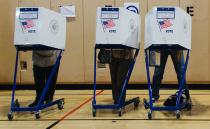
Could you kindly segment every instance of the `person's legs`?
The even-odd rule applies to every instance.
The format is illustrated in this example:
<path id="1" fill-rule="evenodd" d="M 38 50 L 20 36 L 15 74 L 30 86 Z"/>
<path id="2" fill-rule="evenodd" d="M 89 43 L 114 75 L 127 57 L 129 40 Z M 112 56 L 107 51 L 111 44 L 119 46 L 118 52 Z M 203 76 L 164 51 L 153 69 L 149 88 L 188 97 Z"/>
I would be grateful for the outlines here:
<path id="1" fill-rule="evenodd" d="M 35 85 L 36 93 L 36 97 L 34 102 L 29 105 L 29 107 L 31 107 L 36 106 L 41 96 L 42 90 L 45 84 L 45 73 L 43 68 L 35 65 L 33 65 L 33 72 Z"/>
<path id="2" fill-rule="evenodd" d="M 53 99 L 54 93 L 55 93 L 57 78 L 59 69 L 59 65 L 57 69 L 56 67 L 56 70 L 53 76 L 52 77 L 51 82 L 50 82 L 48 91 L 45 97 L 45 100 L 47 103 L 52 101 Z M 46 67 L 46 84 L 52 71 L 54 67 L 55 66 L 49 66 L 51 67 Z"/>
<path id="3" fill-rule="evenodd" d="M 122 102 L 125 102 L 126 96 L 126 88 L 125 91 L 124 90 L 123 94 L 122 91 L 125 80 L 129 69 L 130 65 L 132 61 L 131 59 L 126 60 L 123 59 L 119 60 L 119 62 L 117 68 L 117 82 L 116 86 L 117 90 L 117 94 L 116 97 L 117 95 L 117 100 L 119 100 L 119 98 L 121 94 L 121 92 L 122 94 Z"/>
<path id="4" fill-rule="evenodd" d="M 171 50 L 170 53 L 173 63 L 177 76 L 179 86 L 181 82 L 184 76 L 183 77 L 184 67 L 184 58 L 183 51 L 181 50 Z M 186 80 L 184 80 L 182 94 L 180 97 L 180 102 L 179 100 L 180 105 L 182 103 L 187 103 L 189 102 L 190 104 L 190 101 L 187 100 L 190 100 L 189 92 L 186 85 Z M 176 103 L 178 95 L 178 91 L 174 94 L 173 94 L 170 96 L 168 98 L 164 103 L 164 106 L 176 106 Z M 182 107 L 180 108 L 184 108 L 188 105 L 186 104 Z"/>
<path id="5" fill-rule="evenodd" d="M 110 72 L 111 80 L 112 95 L 115 105 L 117 102 L 117 91 L 118 93 L 116 85 L 117 79 L 117 61 L 115 59 L 111 59 L 113 60 L 109 63 Z"/>
<path id="6" fill-rule="evenodd" d="M 168 56 L 169 52 L 168 54 L 168 51 L 162 50 L 160 52 L 160 57 L 161 55 L 160 60 L 160 66 L 155 66 L 154 75 L 153 74 L 152 89 L 152 95 L 155 100 L 158 100 L 159 98 L 159 91 L 161 83 L 161 82 L 163 78 L 164 71 Z"/>
<path id="7" fill-rule="evenodd" d="M 180 84 L 184 76 L 184 78 L 183 89 L 185 89 L 185 93 L 187 98 L 189 98 L 189 91 L 186 84 L 186 79 L 183 74 L 184 70 L 184 64 L 185 66 L 184 61 L 185 63 L 184 59 L 184 55 L 182 50 L 173 50 L 175 51 L 171 51 L 171 55 L 175 70 L 177 75 L 178 83 Z"/>

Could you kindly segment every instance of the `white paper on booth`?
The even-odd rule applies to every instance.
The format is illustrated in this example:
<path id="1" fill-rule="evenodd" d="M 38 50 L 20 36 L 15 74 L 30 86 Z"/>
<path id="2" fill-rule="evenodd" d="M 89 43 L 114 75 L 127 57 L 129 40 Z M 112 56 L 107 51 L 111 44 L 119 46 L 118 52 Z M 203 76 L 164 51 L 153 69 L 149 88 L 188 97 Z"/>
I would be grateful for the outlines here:
<path id="1" fill-rule="evenodd" d="M 61 6 L 60 9 L 60 13 L 65 16 L 68 17 L 76 17 L 75 5 L 70 5 L 66 6 Z"/>

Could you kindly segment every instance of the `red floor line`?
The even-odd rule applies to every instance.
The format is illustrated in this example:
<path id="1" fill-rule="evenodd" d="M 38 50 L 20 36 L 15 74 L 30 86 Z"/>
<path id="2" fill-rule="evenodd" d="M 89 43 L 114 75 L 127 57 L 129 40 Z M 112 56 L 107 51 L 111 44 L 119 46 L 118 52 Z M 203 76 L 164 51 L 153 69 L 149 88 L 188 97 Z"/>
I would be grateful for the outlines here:
<path id="1" fill-rule="evenodd" d="M 81 104 L 70 111 L 58 120 L 59 122 L 63 120 L 68 116 L 75 112 L 76 111 L 89 102 L 94 98 L 92 97 L 90 98 Z M 102 93 L 104 90 L 99 91 L 97 94 L 96 92 L 96 96 Z"/>

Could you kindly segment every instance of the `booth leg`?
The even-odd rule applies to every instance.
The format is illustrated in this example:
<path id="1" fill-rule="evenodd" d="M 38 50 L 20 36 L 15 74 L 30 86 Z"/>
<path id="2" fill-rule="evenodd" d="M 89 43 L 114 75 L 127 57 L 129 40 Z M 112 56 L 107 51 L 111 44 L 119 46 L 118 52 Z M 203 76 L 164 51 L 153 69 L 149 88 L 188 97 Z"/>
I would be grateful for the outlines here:
<path id="1" fill-rule="evenodd" d="M 153 106 L 152 95 L 152 90 L 150 76 L 149 65 L 148 58 L 148 54 L 146 49 L 145 51 L 145 60 L 146 66 L 147 78 L 148 82 L 149 96 L 149 107 L 152 107 Z M 145 105 L 147 105 L 146 103 Z"/>
<path id="2" fill-rule="evenodd" d="M 152 112 L 155 111 L 175 111 L 176 117 L 178 120 L 179 118 L 180 120 L 181 114 L 180 110 L 183 105 L 182 105 L 178 104 L 180 103 L 180 99 L 181 97 L 184 84 L 186 76 L 187 64 L 188 66 L 189 58 L 189 50 L 188 50 L 184 66 L 184 70 L 182 71 L 182 75 L 183 75 L 180 83 L 179 84 L 178 96 L 176 101 L 176 105 L 174 106 L 169 107 L 169 106 L 164 107 L 158 106 L 160 107 L 156 106 L 153 106 L 152 94 L 152 90 L 150 78 L 149 66 L 148 59 L 148 54 L 146 49 L 145 52 L 145 58 L 146 68 L 148 84 L 149 92 L 149 103 L 145 98 L 144 101 L 144 105 L 146 110 L 147 108 L 148 119 L 151 119 L 152 117 Z M 185 106 L 189 109 L 191 109 L 191 102 L 188 102 L 184 104 L 184 107 Z"/>
<path id="3" fill-rule="evenodd" d="M 12 111 L 13 107 L 18 106 L 19 108 L 19 104 L 17 105 L 16 105 L 14 100 L 15 98 L 16 83 L 17 74 L 18 66 L 19 52 L 19 50 L 17 50 L 16 53 L 16 58 L 15 65 L 14 74 L 13 83 L 12 94 L 11 105 L 10 112 L 8 114 L 8 119 L 11 120 L 13 119 L 13 111 L 14 113 L 13 109 Z M 18 102 L 17 100 L 16 102 Z"/>
<path id="4" fill-rule="evenodd" d="M 136 61 L 137 56 L 139 52 L 139 50 L 136 50 L 134 57 L 131 64 L 130 65 L 130 66 L 127 73 L 126 77 L 124 81 L 123 86 L 118 102 L 119 102 L 118 105 L 119 108 L 118 113 L 119 116 L 122 116 L 122 107 L 123 107 L 129 104 L 134 103 L 134 108 L 137 108 L 140 102 L 140 101 L 139 97 L 134 98 L 126 102 L 123 102 L 122 98 L 125 91 L 128 85 L 128 83 L 130 79 L 130 77 L 134 67 L 134 65 Z"/>
<path id="5" fill-rule="evenodd" d="M 181 108 L 179 103 L 180 101 L 181 96 L 184 84 L 186 77 L 186 72 L 189 60 L 189 51 L 188 49 L 187 54 L 184 66 L 184 71 L 182 73 L 183 77 L 182 75 L 181 83 L 179 85 L 179 89 L 178 96 L 176 101 L 176 105 L 177 109 L 180 109 Z M 189 107 L 191 110 L 191 105 Z"/>
<path id="6" fill-rule="evenodd" d="M 140 102 L 140 101 L 139 97 L 137 97 L 125 102 L 122 101 L 122 97 L 124 92 L 125 91 L 129 81 L 132 71 L 134 67 L 134 65 L 136 61 L 137 56 L 139 52 L 138 48 L 135 53 L 134 57 L 130 65 L 127 73 L 126 76 L 125 80 L 124 80 L 122 88 L 121 93 L 118 99 L 118 104 L 106 105 L 97 105 L 96 102 L 96 49 L 95 47 L 94 54 L 94 86 L 92 106 L 92 114 L 94 118 L 96 115 L 97 108 L 98 109 L 117 109 L 118 113 L 118 116 L 122 116 L 123 112 L 123 108 L 127 105 L 132 104 L 130 103 L 134 103 L 134 108 L 137 108 Z"/>
<path id="7" fill-rule="evenodd" d="M 94 48 L 94 83 L 93 96 L 93 103 L 91 104 L 96 104 L 96 66 L 97 68 L 96 63 L 96 48 Z"/>
<path id="8" fill-rule="evenodd" d="M 63 51 L 61 50 L 57 59 L 55 65 L 52 70 L 48 79 L 45 86 L 41 96 L 37 105 L 37 112 L 42 109 L 42 106 L 44 102 L 44 99 L 47 93 L 50 86 L 50 84 L 52 80 L 53 75 L 55 74 L 56 70 L 59 66 L 60 62 L 62 56 L 61 56 Z M 38 112 L 37 114 L 39 114 Z"/>
<path id="9" fill-rule="evenodd" d="M 94 80 L 93 93 L 92 107 L 92 116 L 95 117 L 96 117 L 96 110 L 94 106 L 95 104 L 96 106 L 96 66 L 97 68 L 96 63 L 96 48 L 94 48 Z"/>

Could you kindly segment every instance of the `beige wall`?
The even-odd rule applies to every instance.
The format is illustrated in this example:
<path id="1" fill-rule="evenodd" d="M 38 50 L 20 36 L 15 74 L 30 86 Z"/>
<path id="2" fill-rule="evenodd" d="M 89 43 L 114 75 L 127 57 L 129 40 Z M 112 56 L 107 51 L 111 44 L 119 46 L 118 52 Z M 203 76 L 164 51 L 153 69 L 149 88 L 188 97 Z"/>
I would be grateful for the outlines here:
<path id="1" fill-rule="evenodd" d="M 95 29 L 96 14 L 96 10 L 98 6 L 112 5 L 113 7 L 114 3 L 114 0 L 91 0 L 91 3 L 90 0 L 83 0 L 84 2 L 84 40 L 84 48 L 85 71 L 84 70 L 85 76 L 85 82 L 92 83 L 93 81 L 93 63 L 94 55 Z M 110 81 L 109 73 L 109 69 L 106 67 L 107 68 L 99 69 L 97 67 L 97 78 L 98 82 L 106 82 Z"/>
<path id="2" fill-rule="evenodd" d="M 188 70 L 189 68 L 187 76 L 188 80 L 198 81 L 198 83 L 201 81 L 206 82 L 204 81 L 209 81 L 209 77 L 210 73 L 208 72 L 210 68 L 209 59 L 210 61 L 209 53 L 210 49 L 209 48 L 209 29 L 208 22 L 209 20 L 208 15 L 209 17 L 208 8 L 208 1 L 210 0 L 199 0 L 201 1 L 193 0 L 181 0 L 180 5 L 183 9 L 186 9 L 187 6 L 194 6 L 194 15 L 192 18 L 192 50 L 190 56 L 190 60 Z"/>
<path id="3" fill-rule="evenodd" d="M 15 7 L 17 6 L 18 2 L 17 0 L 0 0 L 0 19 L 1 17 L 0 24 L 0 82 L 1 84 L 14 82 L 13 81 L 13 74 L 15 59 L 15 48 L 12 43 L 13 39 L 14 18 L 15 16 Z M 19 71 L 18 73 L 17 82 L 21 81 L 20 80 Z"/>
<path id="4" fill-rule="evenodd" d="M 209 32 L 208 30 L 209 37 L 210 37 L 210 15 L 208 15 L 208 24 Z M 208 54 L 210 58 L 210 38 L 209 38 L 208 43 L 208 47 L 209 45 L 208 49 L 209 47 L 208 52 L 209 54 Z M 208 0 L 208 14 L 210 14 L 210 2 Z M 207 80 L 210 80 L 210 67 L 209 70 L 209 79 Z M 209 60 L 209 68 L 210 66 L 210 59 Z"/>
<path id="5" fill-rule="evenodd" d="M 75 5 L 76 7 L 76 18 L 73 18 L 67 19 L 67 36 L 66 49 L 63 56 L 59 72 L 58 82 L 67 83 L 73 83 L 84 82 L 84 38 L 83 30 L 84 26 L 83 22 L 84 18 L 83 11 L 83 1 L 81 0 L 51 0 L 51 9 L 58 11 L 58 6 L 63 5 Z"/>
<path id="6" fill-rule="evenodd" d="M 184 9 L 188 6 L 194 6 L 195 16 L 193 17 L 192 48 L 189 65 L 187 73 L 187 79 L 189 83 L 210 83 L 210 41 L 209 43 L 210 29 L 209 22 L 210 18 L 208 14 L 210 12 L 208 0 L 136 0 L 58 0 L 0 0 L 0 17 L 8 17 L 6 18 L 2 18 L 0 22 L 0 72 L 0 83 L 12 83 L 15 58 L 15 49 L 13 45 L 14 21 L 15 11 L 15 7 L 20 6 L 42 6 L 53 10 L 58 11 L 58 6 L 63 5 L 76 5 L 76 18 L 67 19 L 67 36 L 66 49 L 63 56 L 60 68 L 58 80 L 59 83 L 93 83 L 93 59 L 95 32 L 95 28 L 96 8 L 99 6 L 111 5 L 116 6 L 123 6 L 124 2 L 140 2 L 140 10 L 142 22 L 141 48 L 131 79 L 132 83 L 146 83 L 146 73 L 145 68 L 143 47 L 144 37 L 144 17 L 147 11 L 152 7 L 157 5 L 162 6 L 166 5 L 179 6 Z M 21 52 L 20 57 L 21 61 L 27 62 L 27 69 L 18 69 L 18 82 L 25 83 L 33 83 L 32 69 L 31 52 Z M 164 82 L 168 83 L 172 83 L 176 82 L 176 76 L 170 57 L 164 75 Z M 110 78 L 108 66 L 105 68 L 97 68 L 97 81 L 101 83 L 110 82 Z M 152 69 L 150 73 L 153 73 Z"/>

